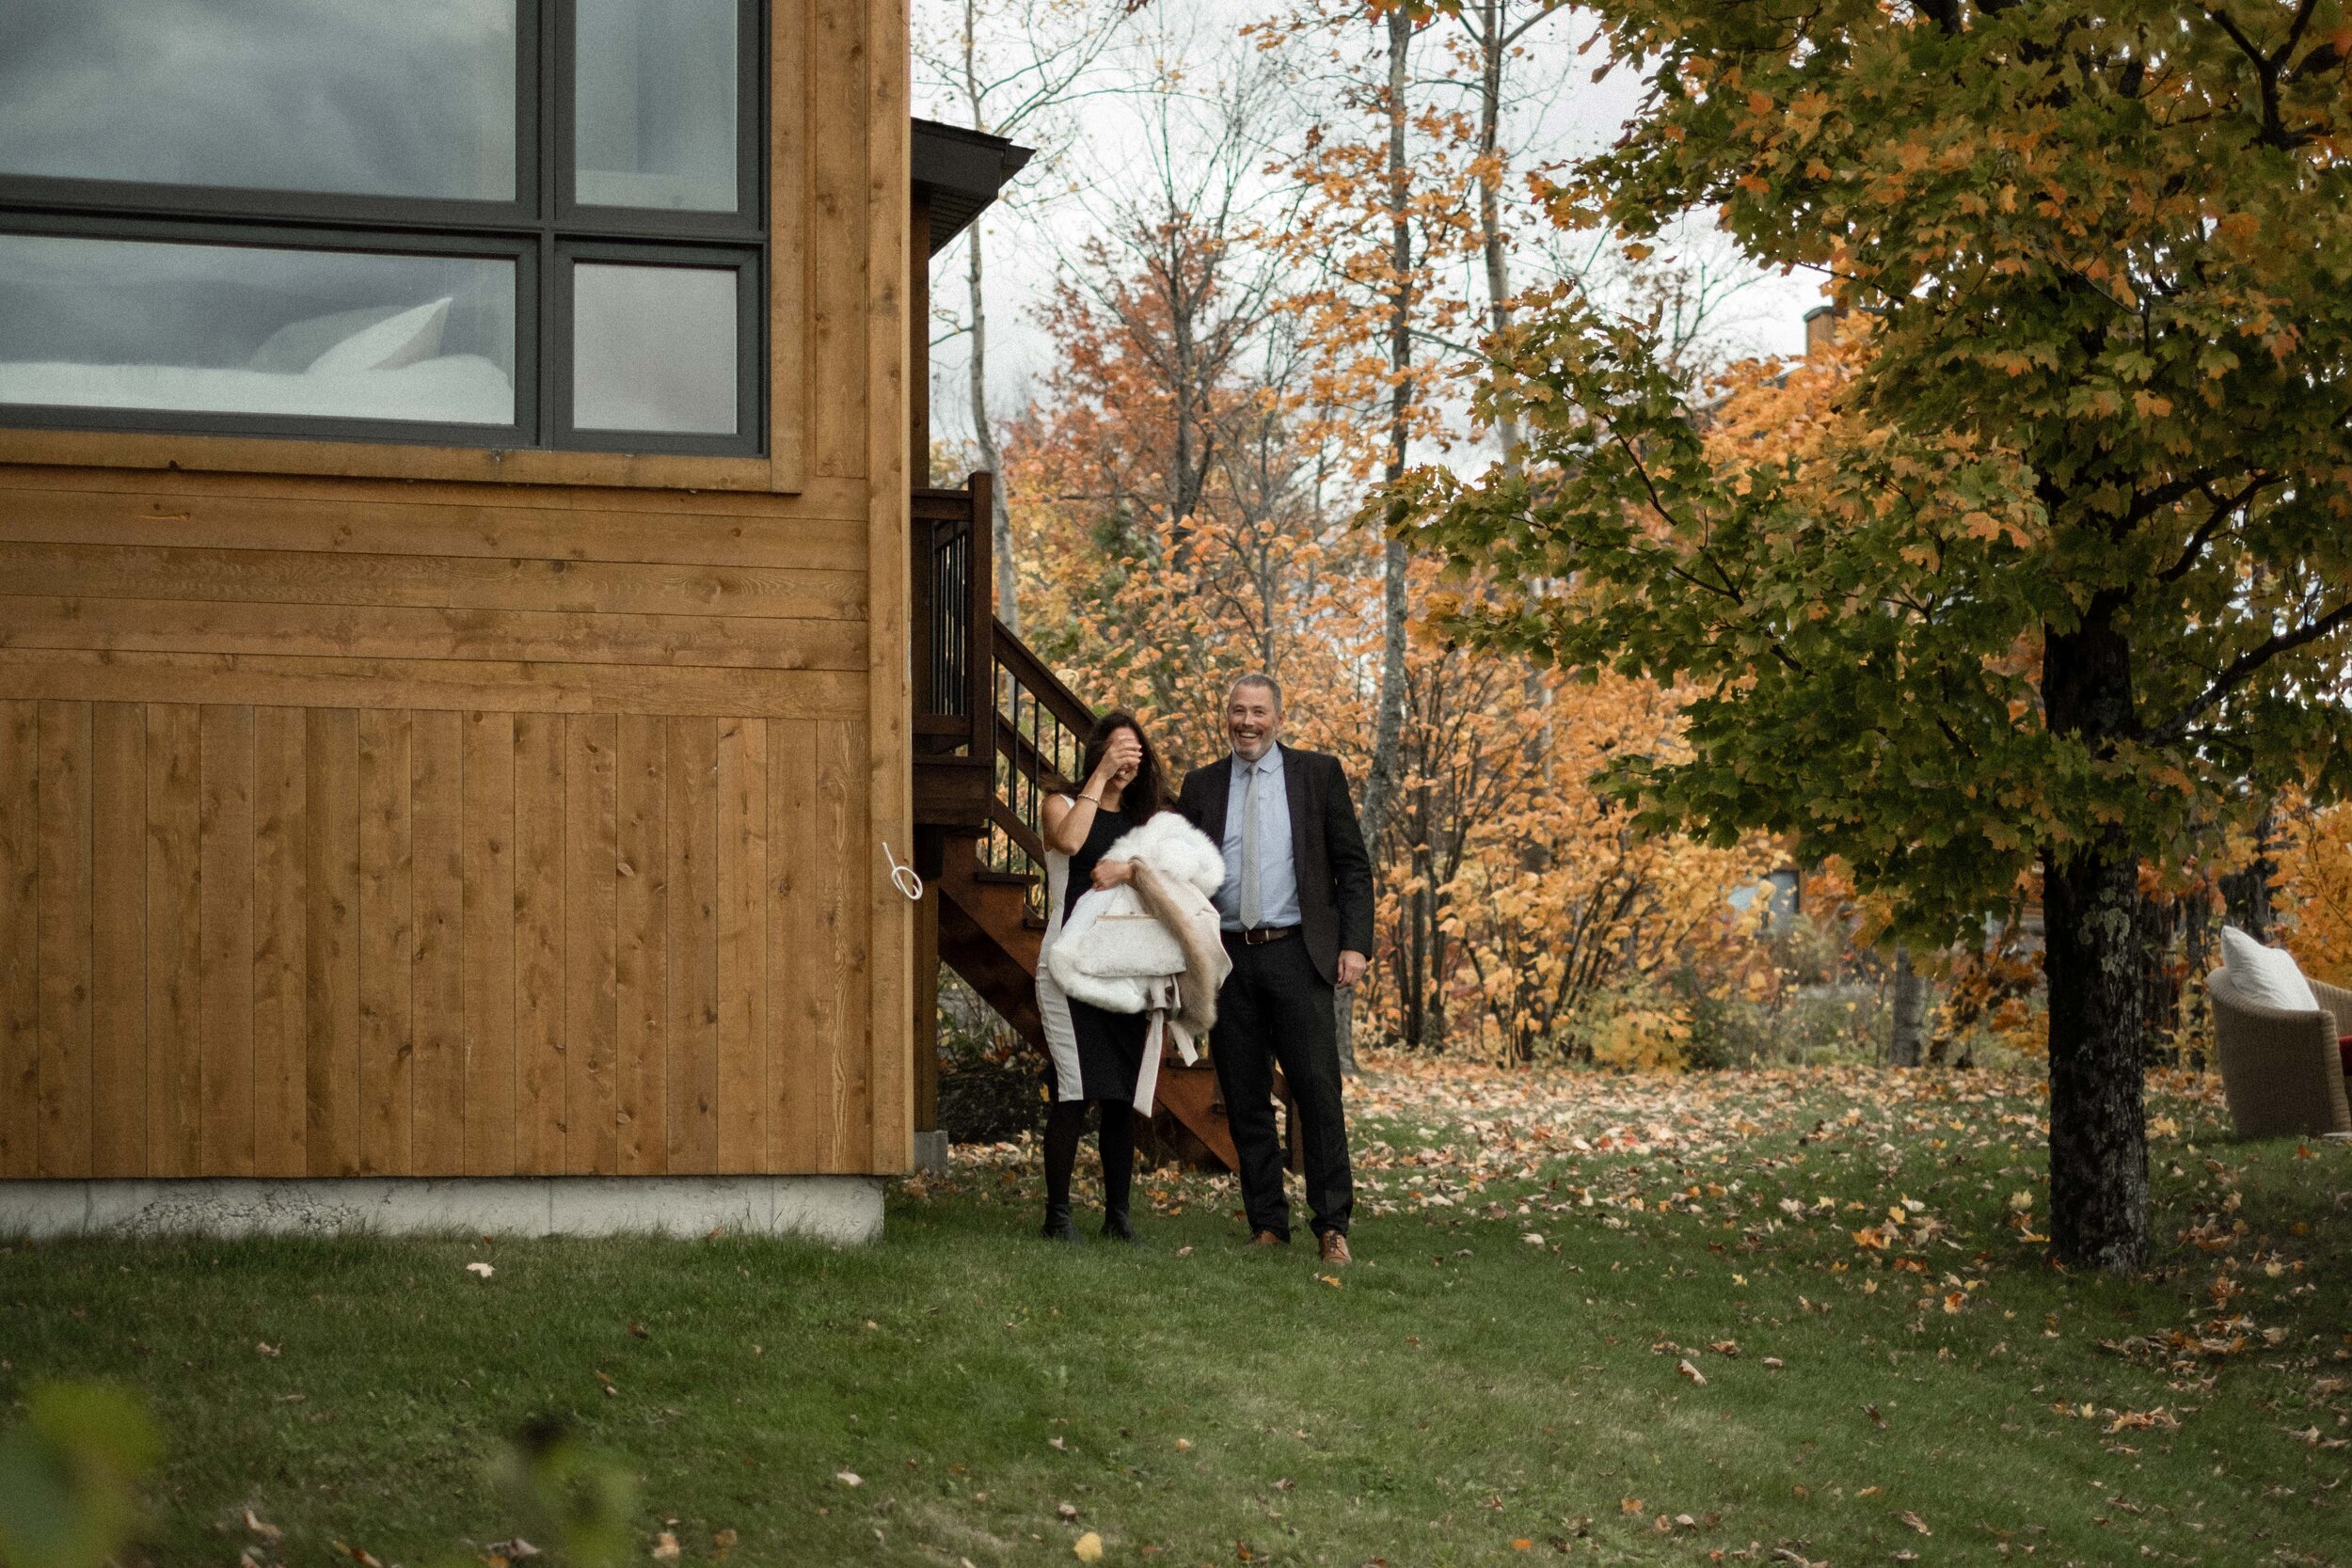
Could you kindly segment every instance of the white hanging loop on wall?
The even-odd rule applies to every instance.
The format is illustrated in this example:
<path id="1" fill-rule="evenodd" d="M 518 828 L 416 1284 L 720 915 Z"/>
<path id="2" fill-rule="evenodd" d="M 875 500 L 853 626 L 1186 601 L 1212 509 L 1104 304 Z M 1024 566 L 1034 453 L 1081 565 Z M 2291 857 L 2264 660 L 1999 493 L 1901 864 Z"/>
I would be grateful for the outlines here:
<path id="1" fill-rule="evenodd" d="M 886 862 L 890 867 L 890 878 L 895 887 L 911 902 L 920 903 L 923 894 L 923 881 L 912 867 L 898 861 L 887 842 L 883 841 L 882 845 Z"/>

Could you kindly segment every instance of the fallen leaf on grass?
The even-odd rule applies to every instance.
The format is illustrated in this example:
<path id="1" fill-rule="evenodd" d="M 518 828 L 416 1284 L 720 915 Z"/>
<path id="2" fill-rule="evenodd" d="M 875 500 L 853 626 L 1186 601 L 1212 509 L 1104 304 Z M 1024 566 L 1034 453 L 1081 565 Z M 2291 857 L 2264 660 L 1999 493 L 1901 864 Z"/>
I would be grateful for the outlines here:
<path id="1" fill-rule="evenodd" d="M 1189 1451 L 1193 1446 L 1190 1440 L 1179 1437 L 1176 1441 L 1175 1446 L 1179 1451 Z"/>
<path id="2" fill-rule="evenodd" d="M 732 1528 L 716 1530 L 713 1535 L 714 1555 L 721 1558 L 726 1557 L 738 1541 L 738 1532 Z"/>
<path id="3" fill-rule="evenodd" d="M 845 1485 L 852 1488 L 862 1486 L 864 1482 L 862 1477 L 851 1471 L 846 1469 L 836 1473 L 834 1479 Z"/>
<path id="4" fill-rule="evenodd" d="M 1531 1231 L 1522 1234 L 1521 1239 L 1523 1243 L 1540 1247 L 1546 1243 L 1546 1238 L 1539 1232 Z"/>
<path id="5" fill-rule="evenodd" d="M 2106 1429 L 2109 1435 L 2127 1430 L 2177 1430 L 2181 1422 L 2167 1410 L 2159 1407 L 2146 1412 L 2124 1411 L 2116 1414 L 2113 1422 Z"/>
<path id="6" fill-rule="evenodd" d="M 1336 1289 L 1344 1289 L 1343 1281 L 1335 1275 L 1318 1275 L 1314 1276 L 1321 1282 Z"/>
<path id="7" fill-rule="evenodd" d="M 1862 1407 L 1863 1413 L 1876 1429 L 1883 1431 L 1888 1430 L 1890 1424 L 1883 1416 L 1876 1404 L 1868 1404 Z"/>
<path id="8" fill-rule="evenodd" d="M 276 1358 L 281 1354 L 282 1344 L 274 1346 L 266 1342 L 258 1342 L 256 1348 L 258 1353 L 266 1357 Z"/>
<path id="9" fill-rule="evenodd" d="M 494 1275 L 494 1266 L 485 1261 L 471 1261 L 465 1265 L 467 1270 L 486 1280 Z"/>
<path id="10" fill-rule="evenodd" d="M 1073 1555 L 1081 1561 L 1091 1564 L 1102 1560 L 1104 1554 L 1104 1545 L 1101 1537 L 1097 1532 L 1089 1530 L 1078 1537 L 1073 1546 Z"/>
<path id="11" fill-rule="evenodd" d="M 1892 1514 L 1899 1523 L 1924 1536 L 1932 1535 L 1932 1530 L 1920 1514 L 1912 1511 L 1902 1511 Z"/>
<path id="12" fill-rule="evenodd" d="M 1074 1520 L 1078 1517 L 1079 1510 L 1071 1503 L 1065 1501 L 1057 1504 L 1056 1510 L 1057 1516 L 1066 1521 Z"/>
<path id="13" fill-rule="evenodd" d="M 383 1568 L 381 1561 L 362 1547 L 350 1545 L 335 1540 L 331 1544 L 334 1550 L 343 1554 L 362 1568 Z"/>
<path id="14" fill-rule="evenodd" d="M 1620 1508 L 1621 1514 L 1631 1516 L 1641 1515 L 1645 1512 L 1643 1499 L 1633 1497 L 1629 1497 L 1621 1499 Z"/>
<path id="15" fill-rule="evenodd" d="M 1767 1356 L 1762 1359 L 1762 1366 L 1767 1369 L 1774 1370 L 1783 1370 L 1786 1364 L 1781 1358 L 1773 1356 Z"/>
<path id="16" fill-rule="evenodd" d="M 486 1549 L 492 1555 L 511 1561 L 519 1561 L 536 1558 L 542 1555 L 540 1549 L 524 1538 L 515 1537 L 503 1542 L 494 1543 Z"/>
<path id="17" fill-rule="evenodd" d="M 1512 1550 L 1521 1552 L 1532 1551 L 1534 1544 L 1533 1539 L 1525 1538 L 1513 1538 L 1509 1544 Z"/>
<path id="18" fill-rule="evenodd" d="M 675 1536 L 672 1531 L 664 1530 L 658 1534 L 650 1554 L 656 1560 L 675 1560 L 681 1556 L 681 1548 Z"/>
<path id="19" fill-rule="evenodd" d="M 628 1332 L 634 1338 L 644 1339 L 649 1338 L 649 1332 L 642 1323 L 631 1322 L 628 1326 Z"/>
<path id="20" fill-rule="evenodd" d="M 248 1531 L 270 1541 L 279 1540 L 283 1533 L 281 1528 L 260 1519 L 251 1508 L 244 1510 L 244 1523 Z"/>
<path id="21" fill-rule="evenodd" d="M 1708 1380 L 1689 1359 L 1682 1359 L 1677 1362 L 1677 1371 L 1683 1376 L 1691 1381 L 1697 1386 L 1705 1386 Z"/>

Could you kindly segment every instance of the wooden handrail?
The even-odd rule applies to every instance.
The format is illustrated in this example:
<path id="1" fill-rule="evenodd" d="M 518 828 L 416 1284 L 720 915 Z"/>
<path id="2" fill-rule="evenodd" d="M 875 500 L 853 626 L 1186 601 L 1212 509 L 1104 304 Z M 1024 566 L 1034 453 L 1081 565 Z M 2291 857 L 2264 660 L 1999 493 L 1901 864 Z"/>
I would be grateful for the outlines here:
<path id="1" fill-rule="evenodd" d="M 976 471 L 961 490 L 916 489 L 911 493 L 910 516 L 912 534 L 910 597 L 915 732 L 930 751 L 961 751 L 974 757 L 986 757 L 993 743 L 991 718 L 996 680 L 993 643 L 992 475 Z"/>
<path id="2" fill-rule="evenodd" d="M 994 660 L 1064 725 L 1082 736 L 1092 728 L 1096 716 L 1091 708 L 1073 691 L 1016 635 L 992 615 Z"/>
<path id="3" fill-rule="evenodd" d="M 1018 776 L 1034 780 L 1040 787 L 1051 792 L 1069 792 L 1077 788 L 1077 781 L 1067 777 L 1018 729 L 1009 717 L 1000 712 L 996 719 L 996 744 L 998 752 L 1010 765 Z"/>
<path id="4" fill-rule="evenodd" d="M 992 798 L 989 806 L 991 818 L 1023 852 L 1041 868 L 1045 863 L 1047 850 L 1041 837 L 1029 827 L 1010 806 L 1000 798 Z"/>

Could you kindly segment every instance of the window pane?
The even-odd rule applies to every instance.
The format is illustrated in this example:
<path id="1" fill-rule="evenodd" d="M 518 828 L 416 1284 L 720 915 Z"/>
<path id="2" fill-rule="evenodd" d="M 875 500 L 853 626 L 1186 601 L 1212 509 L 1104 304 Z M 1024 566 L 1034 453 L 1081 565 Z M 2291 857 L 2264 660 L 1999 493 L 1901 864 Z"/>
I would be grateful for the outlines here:
<path id="1" fill-rule="evenodd" d="M 736 271 L 582 262 L 573 268 L 574 317 L 574 427 L 580 430 L 728 434 L 739 431 L 737 379 L 737 276 Z"/>
<path id="2" fill-rule="evenodd" d="M 581 204 L 647 209 L 730 212 L 737 210 L 738 10 L 736 0 L 578 0 L 576 87 L 577 200 Z"/>
<path id="3" fill-rule="evenodd" d="M 516 0 L 0 0 L 0 173 L 208 186 L 400 197 L 516 199 Z"/>
<path id="4" fill-rule="evenodd" d="M 515 423 L 516 268 L 505 259 L 419 257 L 0 234 L 0 404 L 300 416 L 508 425 Z"/>

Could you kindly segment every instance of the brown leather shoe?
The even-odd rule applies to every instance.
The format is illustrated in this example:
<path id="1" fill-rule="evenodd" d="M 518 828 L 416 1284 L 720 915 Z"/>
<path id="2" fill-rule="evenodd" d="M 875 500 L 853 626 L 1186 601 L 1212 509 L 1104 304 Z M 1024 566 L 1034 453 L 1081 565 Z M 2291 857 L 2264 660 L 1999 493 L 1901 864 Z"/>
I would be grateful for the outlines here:
<path id="1" fill-rule="evenodd" d="M 1255 1232 L 1247 1245 L 1255 1248 L 1284 1246 L 1289 1244 L 1288 1239 L 1270 1230 L 1261 1229 Z"/>
<path id="2" fill-rule="evenodd" d="M 1340 1231 L 1325 1232 L 1319 1239 L 1319 1255 L 1322 1262 L 1335 1266 L 1343 1266 L 1353 1262 L 1346 1236 Z"/>

